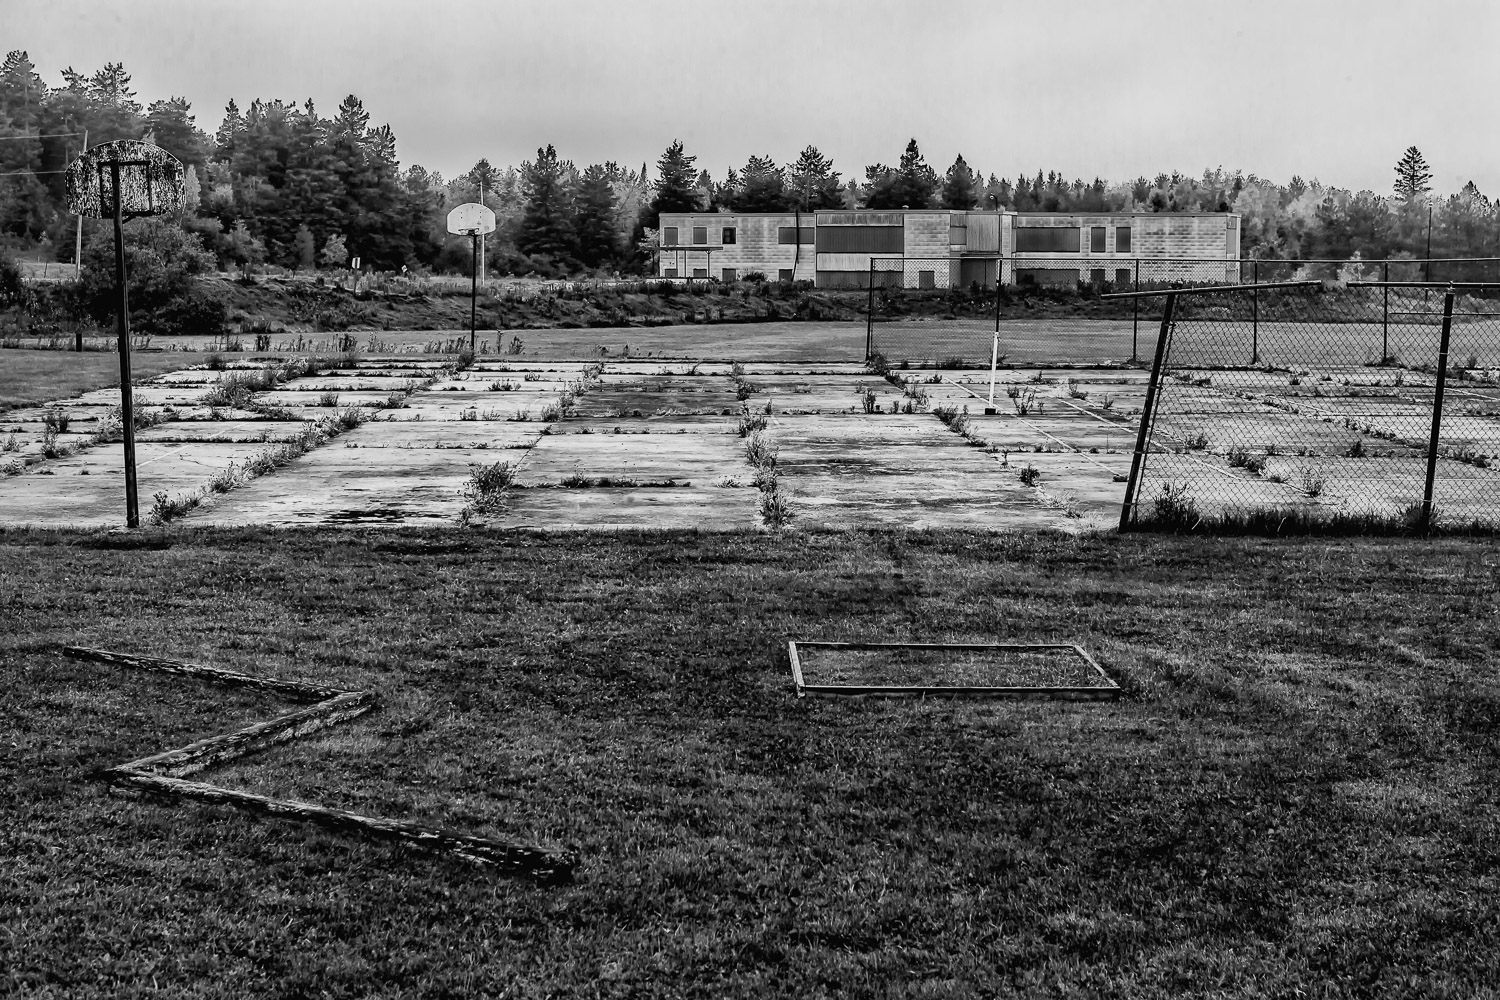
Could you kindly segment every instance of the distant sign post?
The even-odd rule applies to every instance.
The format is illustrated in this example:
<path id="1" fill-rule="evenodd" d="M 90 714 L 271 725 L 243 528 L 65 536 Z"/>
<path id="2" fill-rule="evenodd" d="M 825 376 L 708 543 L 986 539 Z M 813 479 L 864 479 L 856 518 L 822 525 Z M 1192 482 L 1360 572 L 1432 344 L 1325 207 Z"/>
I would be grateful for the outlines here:
<path id="1" fill-rule="evenodd" d="M 90 147 L 68 166 L 65 179 L 70 211 L 79 216 L 114 219 L 117 328 L 120 363 L 127 520 L 129 529 L 139 528 L 139 509 L 136 475 L 133 402 L 131 379 L 128 300 L 122 224 L 125 219 L 164 214 L 184 208 L 185 200 L 184 166 L 174 156 L 154 144 L 133 140 L 119 140 Z"/>
<path id="2" fill-rule="evenodd" d="M 477 280 L 480 236 L 494 232 L 496 227 L 496 217 L 492 210 L 480 203 L 465 203 L 454 208 L 447 217 L 447 227 L 450 234 L 471 236 L 473 248 L 473 262 L 471 268 L 471 353 L 475 350 L 477 317 Z"/>

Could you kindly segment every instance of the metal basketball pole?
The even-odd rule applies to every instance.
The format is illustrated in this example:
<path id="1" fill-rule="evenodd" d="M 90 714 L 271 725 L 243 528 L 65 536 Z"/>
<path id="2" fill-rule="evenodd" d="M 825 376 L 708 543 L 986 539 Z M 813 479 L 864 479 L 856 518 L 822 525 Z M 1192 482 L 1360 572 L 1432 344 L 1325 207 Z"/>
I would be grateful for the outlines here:
<path id="1" fill-rule="evenodd" d="M 479 244 L 482 236 L 476 230 L 472 237 L 473 260 L 471 264 L 471 336 L 470 353 L 474 354 L 476 343 L 476 317 L 477 281 L 479 254 Z"/>
<path id="2" fill-rule="evenodd" d="M 120 179 L 120 162 L 112 161 L 111 166 L 115 247 L 115 274 L 118 292 L 117 311 L 118 351 L 120 359 L 124 463 L 126 490 L 127 526 L 130 530 L 139 528 L 139 514 L 134 429 L 132 380 L 131 374 L 128 307 L 128 294 L 123 239 Z"/>

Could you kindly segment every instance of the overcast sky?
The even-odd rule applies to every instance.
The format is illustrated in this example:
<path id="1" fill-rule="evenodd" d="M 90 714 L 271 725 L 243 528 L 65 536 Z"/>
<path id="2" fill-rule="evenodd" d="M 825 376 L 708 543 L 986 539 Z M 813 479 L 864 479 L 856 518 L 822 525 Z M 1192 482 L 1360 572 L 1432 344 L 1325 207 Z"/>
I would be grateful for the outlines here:
<path id="1" fill-rule="evenodd" d="M 108 61 L 123 61 L 143 103 L 177 94 L 190 99 L 199 125 L 212 134 L 229 99 L 313 99 L 325 117 L 351 92 L 361 98 L 374 123 L 393 126 L 401 159 L 455 176 L 481 158 L 516 165 L 547 143 L 581 166 L 592 162 L 651 163 L 677 138 L 716 179 L 754 153 L 785 162 L 815 143 L 847 178 L 874 162 L 896 163 L 910 137 L 940 174 L 960 152 L 976 170 L 1008 176 L 1045 170 L 1117 181 L 1174 169 L 1194 175 L 1218 165 L 1284 182 L 1294 175 L 1388 195 L 1400 153 L 1415 144 L 1431 164 L 1435 191 L 1450 194 L 1472 178 L 1491 198 L 1500 193 L 1500 7 L 1498 0 L 1181 2 L 941 0 L 670 0 L 482 0 L 212 0 L 0 0 L 0 47 L 26 49 L 49 85 L 59 85 L 65 65 L 90 74 Z"/>

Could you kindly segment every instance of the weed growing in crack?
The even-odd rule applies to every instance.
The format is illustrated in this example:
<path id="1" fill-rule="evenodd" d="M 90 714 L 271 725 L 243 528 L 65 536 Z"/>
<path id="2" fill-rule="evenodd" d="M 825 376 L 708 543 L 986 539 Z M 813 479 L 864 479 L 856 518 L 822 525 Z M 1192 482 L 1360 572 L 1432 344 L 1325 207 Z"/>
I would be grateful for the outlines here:
<path id="1" fill-rule="evenodd" d="M 1082 388 L 1078 380 L 1072 378 L 1068 378 L 1065 383 L 1068 394 L 1071 398 L 1082 400 L 1086 400 L 1090 394 L 1088 390 Z"/>
<path id="2" fill-rule="evenodd" d="M 1030 487 L 1035 487 L 1041 479 L 1041 472 L 1029 463 L 1019 471 L 1018 476 L 1019 481 L 1024 485 Z"/>
<path id="3" fill-rule="evenodd" d="M 148 521 L 156 526 L 164 525 L 180 517 L 198 506 L 205 497 L 202 489 L 171 497 L 165 491 L 153 494 L 153 507 L 148 516 Z"/>
<path id="4" fill-rule="evenodd" d="M 318 398 L 318 407 L 334 408 L 338 406 L 339 402 L 339 396 L 336 392 L 328 391 L 320 394 Z"/>
<path id="5" fill-rule="evenodd" d="M 768 419 L 764 413 L 751 413 L 746 405 L 741 415 L 738 428 L 738 435 L 744 439 L 752 434 L 762 431 L 767 427 Z"/>
<path id="6" fill-rule="evenodd" d="M 240 484 L 241 478 L 236 463 L 231 462 L 228 467 L 215 474 L 209 481 L 208 488 L 212 493 L 223 494 L 230 492 Z"/>
<path id="7" fill-rule="evenodd" d="M 1035 389 L 1012 384 L 1006 388 L 1006 394 L 1012 401 L 1017 416 L 1025 416 L 1035 409 L 1041 413 L 1042 405 L 1038 401 Z"/>
<path id="8" fill-rule="evenodd" d="M 1245 469 L 1252 474 L 1258 475 L 1264 470 L 1265 460 L 1259 456 L 1252 454 L 1242 447 L 1237 447 L 1230 450 L 1227 456 L 1228 463 L 1232 467 Z"/>
<path id="9" fill-rule="evenodd" d="M 460 517 L 466 525 L 473 515 L 496 513 L 504 509 L 506 493 L 515 482 L 515 468 L 511 463 L 497 462 L 492 464 L 471 466 L 470 475 L 462 490 L 462 494 L 467 502 Z"/>
<path id="10" fill-rule="evenodd" d="M 57 407 L 48 407 L 43 414 L 44 427 L 57 433 L 66 433 L 69 429 L 71 417 L 67 412 Z"/>
<path id="11" fill-rule="evenodd" d="M 1318 470 L 1309 465 L 1304 465 L 1299 470 L 1299 479 L 1303 492 L 1312 499 L 1321 495 L 1326 487 L 1326 477 Z"/>

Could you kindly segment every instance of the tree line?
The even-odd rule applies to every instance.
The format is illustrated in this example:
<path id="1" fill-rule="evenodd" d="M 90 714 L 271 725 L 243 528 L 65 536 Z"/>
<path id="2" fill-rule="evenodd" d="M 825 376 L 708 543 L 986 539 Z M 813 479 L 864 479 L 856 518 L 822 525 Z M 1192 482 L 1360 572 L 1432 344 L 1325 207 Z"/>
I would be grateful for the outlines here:
<path id="1" fill-rule="evenodd" d="M 459 203 L 481 201 L 496 211 L 497 231 L 486 243 L 491 272 L 554 276 L 642 271 L 649 268 L 661 212 L 811 212 L 831 208 L 944 208 L 1086 213 L 1232 211 L 1242 215 L 1242 255 L 1286 259 L 1386 259 L 1435 256 L 1500 256 L 1500 208 L 1471 183 L 1446 198 L 1431 195 L 1431 170 L 1415 146 L 1401 155 L 1391 193 L 1355 192 L 1295 176 L 1285 184 L 1219 167 L 1195 176 L 1175 172 L 1117 182 L 1070 179 L 1055 171 L 1004 177 L 978 171 L 960 154 L 942 174 L 926 163 L 914 138 L 893 165 L 874 163 L 848 178 L 813 144 L 787 164 L 758 154 L 714 177 L 674 140 L 650 168 L 634 170 L 611 161 L 578 167 L 549 144 L 518 166 L 496 166 L 484 159 L 450 180 L 417 164 L 401 167 L 391 127 L 374 124 L 357 96 L 349 96 L 326 118 L 309 102 L 254 99 L 243 109 L 232 100 L 212 137 L 197 127 L 189 100 L 174 96 L 142 106 L 123 65 L 114 62 L 89 75 L 64 68 L 61 86 L 47 86 L 24 51 L 15 50 L 0 65 L 0 238 L 15 246 L 50 246 L 58 259 L 71 259 L 73 219 L 65 205 L 62 171 L 80 150 L 84 130 L 91 145 L 120 138 L 148 138 L 178 157 L 188 169 L 188 208 L 175 223 L 222 269 L 270 264 L 299 269 L 345 266 L 357 256 L 365 266 L 386 270 L 468 271 L 470 244 L 446 234 L 446 213 Z"/>

